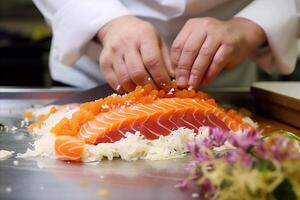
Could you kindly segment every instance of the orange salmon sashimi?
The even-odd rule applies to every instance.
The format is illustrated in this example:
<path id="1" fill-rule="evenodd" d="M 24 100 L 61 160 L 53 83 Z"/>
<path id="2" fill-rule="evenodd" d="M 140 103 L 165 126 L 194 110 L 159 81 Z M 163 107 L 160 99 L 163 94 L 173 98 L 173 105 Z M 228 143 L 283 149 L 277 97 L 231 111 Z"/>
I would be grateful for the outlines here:
<path id="1" fill-rule="evenodd" d="M 152 140 L 157 138 L 162 135 L 163 136 L 169 135 L 172 131 L 181 127 L 192 129 L 197 133 L 199 128 L 203 126 L 216 127 L 226 130 L 231 130 L 235 132 L 244 129 L 251 128 L 249 125 L 238 122 L 227 115 L 224 111 L 201 100 L 189 98 L 166 98 L 157 100 L 150 104 L 139 104 L 122 109 L 115 109 L 108 112 L 97 115 L 93 120 L 89 121 L 82 126 L 79 135 L 86 143 L 95 144 L 106 142 L 115 142 L 125 137 L 125 133 L 128 132 L 134 133 L 138 131 L 148 139 Z"/>
<path id="2" fill-rule="evenodd" d="M 193 130 L 197 134 L 199 128 L 204 126 L 211 127 L 217 127 L 226 130 L 230 130 L 234 132 L 246 129 L 254 129 L 251 125 L 243 122 L 242 117 L 236 111 L 232 110 L 226 112 L 223 108 L 219 106 L 205 93 L 192 90 L 182 90 L 175 87 L 169 92 L 155 90 L 149 85 L 142 87 L 138 86 L 135 91 L 122 96 L 114 95 L 92 102 L 81 104 L 78 111 L 73 114 L 71 119 L 67 118 L 62 119 L 56 126 L 52 127 L 51 132 L 56 136 L 55 147 L 55 151 L 58 158 L 64 160 L 79 161 L 83 159 L 84 149 L 85 144 L 113 143 L 125 137 L 126 132 L 134 133 L 138 131 L 147 139 L 152 140 L 159 138 L 161 136 L 168 136 L 172 131 L 181 127 L 185 127 Z"/>
<path id="3" fill-rule="evenodd" d="M 84 152 L 84 148 L 85 142 L 82 140 L 78 138 L 71 136 L 57 136 L 55 142 L 55 151 L 57 156 L 60 160 L 77 161 L 81 161 Z"/>

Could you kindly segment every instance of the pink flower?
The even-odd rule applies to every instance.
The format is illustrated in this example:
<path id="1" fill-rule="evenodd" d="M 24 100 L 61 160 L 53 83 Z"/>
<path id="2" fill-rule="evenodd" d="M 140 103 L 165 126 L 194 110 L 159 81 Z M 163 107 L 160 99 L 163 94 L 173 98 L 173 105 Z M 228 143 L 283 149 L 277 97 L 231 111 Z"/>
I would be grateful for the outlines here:
<path id="1" fill-rule="evenodd" d="M 232 145 L 238 148 L 240 148 L 246 151 L 250 149 L 252 147 L 257 145 L 261 142 L 260 137 L 261 139 L 261 132 L 259 132 L 255 130 L 246 130 L 241 134 L 234 134 L 236 133 L 231 134 L 230 138 L 229 139 Z"/>
<path id="2" fill-rule="evenodd" d="M 230 133 L 219 128 L 210 128 L 209 130 L 209 134 L 207 138 L 206 138 L 202 141 L 203 145 L 207 147 L 207 148 L 218 147 L 222 146 L 228 139 L 230 135 Z"/>
<path id="3" fill-rule="evenodd" d="M 232 165 L 239 161 L 241 161 L 244 165 L 245 167 L 250 168 L 252 167 L 254 162 L 254 158 L 246 152 L 244 150 L 238 149 L 233 149 L 235 150 L 231 150 L 221 155 L 221 158 L 225 159 L 230 165 Z"/>
<path id="4" fill-rule="evenodd" d="M 192 155 L 196 160 L 197 162 L 201 162 L 209 160 L 213 159 L 209 156 L 209 155 L 207 151 L 209 151 L 209 149 L 208 149 L 203 145 L 201 145 L 203 144 L 198 142 L 194 142 L 189 144 L 188 145 L 188 149 Z"/>

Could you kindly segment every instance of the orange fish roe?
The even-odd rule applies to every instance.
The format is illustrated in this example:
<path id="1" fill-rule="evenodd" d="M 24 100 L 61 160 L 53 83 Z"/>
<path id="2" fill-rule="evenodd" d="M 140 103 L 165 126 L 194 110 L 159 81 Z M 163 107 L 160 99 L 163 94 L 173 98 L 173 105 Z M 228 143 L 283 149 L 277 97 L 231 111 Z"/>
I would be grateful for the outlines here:
<path id="1" fill-rule="evenodd" d="M 49 113 L 47 114 L 42 114 L 37 116 L 36 119 L 35 123 L 32 124 L 28 126 L 28 128 L 29 132 L 33 132 L 31 131 L 36 127 L 40 127 L 49 116 L 54 113 L 58 111 L 58 109 L 57 108 L 53 106 L 52 108 L 51 106 Z M 25 116 L 29 114 L 24 114 L 27 112 L 25 112 L 24 111 L 23 116 Z M 31 118 L 33 118 L 33 115 L 31 111 Z"/>
<path id="2" fill-rule="evenodd" d="M 25 111 L 23 114 L 23 118 L 29 120 L 31 120 L 33 117 L 33 113 L 29 111 Z"/>
<path id="3" fill-rule="evenodd" d="M 51 106 L 50 113 L 51 114 L 57 112 L 59 110 L 57 108 L 53 106 L 52 108 Z"/>
<path id="4" fill-rule="evenodd" d="M 230 109 L 227 113 L 227 115 L 236 120 L 236 121 L 241 123 L 243 121 L 243 117 L 236 111 L 232 109 Z"/>

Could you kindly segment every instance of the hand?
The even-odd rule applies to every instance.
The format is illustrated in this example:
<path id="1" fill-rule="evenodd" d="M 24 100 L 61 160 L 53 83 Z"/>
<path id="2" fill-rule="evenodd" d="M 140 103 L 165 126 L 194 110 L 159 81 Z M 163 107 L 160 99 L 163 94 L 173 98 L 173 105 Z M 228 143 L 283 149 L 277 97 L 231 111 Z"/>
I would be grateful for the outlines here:
<path id="1" fill-rule="evenodd" d="M 171 64 L 169 51 L 165 44 L 160 37 L 151 24 L 132 16 L 123 16 L 109 22 L 98 32 L 97 36 L 103 46 L 99 61 L 102 72 L 105 78 L 112 88 L 119 92 L 128 92 L 134 90 L 137 85 L 144 85 L 149 83 L 156 87 L 160 88 L 171 83 L 171 76 L 174 76 L 174 71 Z"/>
<path id="2" fill-rule="evenodd" d="M 175 73 L 177 84 L 178 86 L 183 87 L 191 86 L 196 87 L 200 84 L 206 84 L 213 80 L 221 71 L 224 67 L 227 68 L 233 67 L 239 64 L 255 50 L 266 42 L 266 37 L 264 31 L 255 23 L 246 19 L 240 18 L 234 18 L 228 21 L 222 21 L 211 18 L 196 18 L 194 19 L 190 19 L 184 26 L 173 43 L 171 50 L 171 57 L 172 63 L 175 68 Z"/>

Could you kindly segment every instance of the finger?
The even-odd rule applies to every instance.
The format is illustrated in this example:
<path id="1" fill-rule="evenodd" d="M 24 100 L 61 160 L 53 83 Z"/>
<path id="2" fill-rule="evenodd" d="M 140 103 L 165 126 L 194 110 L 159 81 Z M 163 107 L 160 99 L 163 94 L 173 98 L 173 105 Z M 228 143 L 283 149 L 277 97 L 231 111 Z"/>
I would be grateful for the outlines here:
<path id="1" fill-rule="evenodd" d="M 188 84 L 195 87 L 200 83 L 203 77 L 203 76 L 210 65 L 214 56 L 218 49 L 220 45 L 220 41 L 214 38 L 208 36 L 205 40 L 201 47 L 198 55 L 192 67 L 191 73 L 189 79 Z"/>
<path id="2" fill-rule="evenodd" d="M 125 91 L 120 84 L 116 75 L 112 67 L 112 65 L 108 65 L 110 66 L 101 66 L 100 68 L 101 72 L 110 86 L 117 92 L 120 93 L 125 93 Z"/>
<path id="3" fill-rule="evenodd" d="M 177 68 L 180 57 L 181 54 L 185 43 L 191 33 L 191 29 L 186 23 L 178 34 L 173 43 L 171 49 L 171 61 L 173 68 Z"/>
<path id="4" fill-rule="evenodd" d="M 122 88 L 124 88 L 128 93 L 136 88 L 136 84 L 132 81 L 127 69 L 127 67 L 124 60 L 122 56 L 118 56 L 113 59 L 113 69 Z"/>
<path id="5" fill-rule="evenodd" d="M 174 69 L 172 64 L 171 62 L 170 53 L 168 48 L 164 42 L 162 42 L 162 55 L 164 62 L 165 65 L 168 73 L 171 78 L 174 78 L 175 76 L 175 69 Z"/>
<path id="6" fill-rule="evenodd" d="M 151 37 L 141 42 L 140 49 L 142 59 L 147 70 L 150 74 L 155 83 L 159 88 L 163 88 L 171 83 L 171 80 L 166 69 L 162 56 L 162 53 L 160 48 L 159 39 L 158 41 L 156 37 Z"/>
<path id="7" fill-rule="evenodd" d="M 136 85 L 145 85 L 149 83 L 156 87 L 150 75 L 145 68 L 141 56 L 139 52 L 136 48 L 130 48 L 126 53 L 124 59 L 125 57 L 125 63 L 127 67 L 128 72 L 131 79 Z"/>
<path id="8" fill-rule="evenodd" d="M 204 76 L 204 78 L 202 82 L 204 84 L 206 84 L 210 82 L 217 77 L 217 76 L 222 70 L 225 66 L 230 60 L 230 59 L 233 55 L 233 48 L 229 47 L 226 47 L 226 45 L 222 45 L 217 51 L 209 68 Z"/>
<path id="9" fill-rule="evenodd" d="M 176 69 L 176 75 L 177 85 L 180 87 L 186 87 L 188 83 L 192 66 L 198 54 L 201 47 L 205 40 L 206 36 L 205 32 L 193 32 L 188 38 L 184 46 L 181 54 L 180 57 L 178 65 Z"/>

